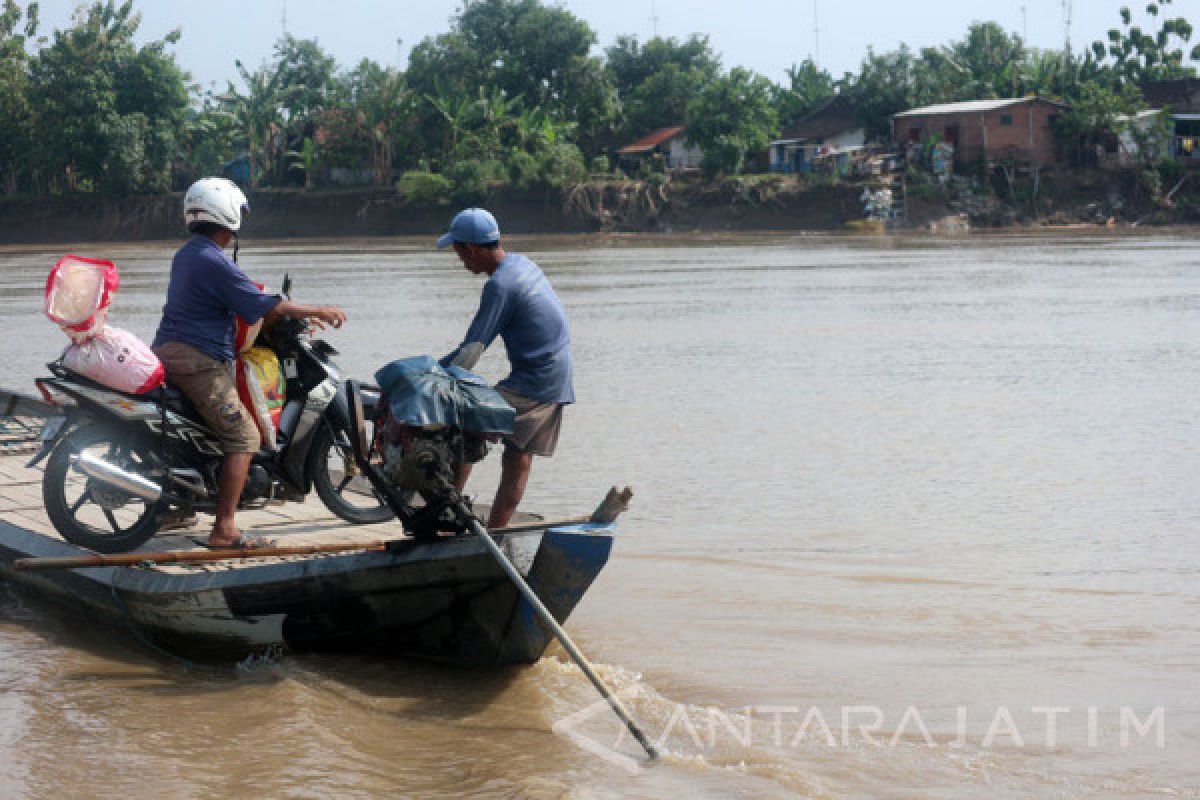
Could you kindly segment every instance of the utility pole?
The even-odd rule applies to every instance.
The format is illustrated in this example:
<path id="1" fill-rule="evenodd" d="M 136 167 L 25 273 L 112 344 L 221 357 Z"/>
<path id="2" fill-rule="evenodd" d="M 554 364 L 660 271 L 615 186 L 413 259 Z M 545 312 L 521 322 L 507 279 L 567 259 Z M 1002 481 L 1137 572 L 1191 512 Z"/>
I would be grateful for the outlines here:
<path id="1" fill-rule="evenodd" d="M 1072 55 L 1071 36 L 1071 31 L 1073 19 L 1073 0 L 1062 0 L 1064 17 L 1065 37 L 1065 53 L 1068 57 Z"/>
<path id="2" fill-rule="evenodd" d="M 1022 19 L 1022 38 L 1025 45 L 1028 46 L 1028 30 L 1027 5 L 1023 2 L 1020 7 Z"/>
<path id="3" fill-rule="evenodd" d="M 286 37 L 287 35 L 287 0 L 283 0 L 282 5 L 282 18 L 281 23 L 283 36 Z"/>
<path id="4" fill-rule="evenodd" d="M 813 17 L 814 51 L 813 60 L 814 66 L 819 67 L 821 58 L 820 47 L 820 32 L 819 19 L 818 0 L 813 0 Z"/>
<path id="5" fill-rule="evenodd" d="M 657 27 L 659 18 L 656 12 L 656 5 L 655 0 L 651 0 L 651 11 L 652 35 L 654 38 L 658 38 L 658 31 Z"/>

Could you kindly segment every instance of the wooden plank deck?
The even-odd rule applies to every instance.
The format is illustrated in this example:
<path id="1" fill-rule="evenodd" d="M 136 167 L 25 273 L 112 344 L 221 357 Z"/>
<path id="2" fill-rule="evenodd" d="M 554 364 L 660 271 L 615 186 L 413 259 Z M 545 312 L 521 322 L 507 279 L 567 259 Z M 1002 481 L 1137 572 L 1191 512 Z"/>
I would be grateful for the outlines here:
<path id="1" fill-rule="evenodd" d="M 244 532 L 268 537 L 285 546 L 336 543 L 369 543 L 406 537 L 398 520 L 369 525 L 351 525 L 333 516 L 323 505 L 314 492 L 303 502 L 268 506 L 262 509 L 238 511 L 238 523 Z M 42 474 L 41 466 L 32 469 L 25 466 L 32 453 L 0 453 L 0 520 L 58 542 L 62 541 L 45 513 L 41 488 Z M 193 528 L 162 533 L 149 540 L 138 551 L 203 550 L 191 537 L 206 537 L 213 521 L 211 516 L 199 513 L 197 523 Z M 161 565 L 153 568 L 165 572 L 191 571 L 216 568 L 227 569 L 246 566 L 247 562 L 239 560 L 198 565 Z M 283 560 L 307 559 L 315 556 L 279 557 Z"/>

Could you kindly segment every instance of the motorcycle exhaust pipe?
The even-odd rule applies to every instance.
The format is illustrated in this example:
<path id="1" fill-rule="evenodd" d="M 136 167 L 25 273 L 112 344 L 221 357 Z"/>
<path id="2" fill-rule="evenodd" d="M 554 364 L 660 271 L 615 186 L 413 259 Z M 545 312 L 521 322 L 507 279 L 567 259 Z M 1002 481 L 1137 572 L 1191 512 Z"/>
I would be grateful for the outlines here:
<path id="1" fill-rule="evenodd" d="M 152 503 L 156 502 L 163 496 L 162 487 L 139 475 L 130 472 L 89 454 L 84 453 L 72 456 L 71 461 L 73 468 L 87 476 L 134 495 Z"/>

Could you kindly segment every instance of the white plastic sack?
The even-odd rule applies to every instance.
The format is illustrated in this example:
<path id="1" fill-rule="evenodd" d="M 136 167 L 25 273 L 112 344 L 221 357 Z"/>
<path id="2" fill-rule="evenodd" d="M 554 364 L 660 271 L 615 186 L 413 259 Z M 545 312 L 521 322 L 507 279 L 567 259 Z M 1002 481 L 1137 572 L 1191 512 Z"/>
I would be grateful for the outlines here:
<path id="1" fill-rule="evenodd" d="M 103 330 L 87 341 L 70 345 L 63 353 L 62 362 L 68 369 L 115 390 L 136 394 L 147 392 L 162 385 L 164 381 L 164 369 L 159 359 L 145 343 L 132 333 L 119 329 L 105 326 Z"/>
<path id="2" fill-rule="evenodd" d="M 48 278 L 44 295 L 44 312 L 76 343 L 85 342 L 104 328 L 108 309 L 119 282 L 116 267 L 112 262 L 70 255 L 58 260 Z"/>

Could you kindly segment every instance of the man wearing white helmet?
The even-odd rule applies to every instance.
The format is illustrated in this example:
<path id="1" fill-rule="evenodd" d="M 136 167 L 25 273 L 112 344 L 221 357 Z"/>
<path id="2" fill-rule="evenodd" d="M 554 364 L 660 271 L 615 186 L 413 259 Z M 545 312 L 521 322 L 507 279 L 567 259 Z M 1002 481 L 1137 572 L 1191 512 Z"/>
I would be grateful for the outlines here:
<path id="1" fill-rule="evenodd" d="M 243 539 L 235 524 L 234 516 L 253 456 L 259 448 L 260 434 L 252 418 L 239 399 L 233 374 L 235 314 L 252 325 L 270 314 L 316 319 L 339 328 L 347 316 L 336 306 L 303 306 L 261 291 L 224 252 L 237 237 L 244 214 L 249 211 L 246 195 L 231 181 L 221 178 L 205 178 L 190 186 L 184 201 L 184 219 L 192 236 L 174 255 L 163 315 L 153 344 L 170 382 L 184 393 L 220 440 L 224 455 L 219 480 L 218 507 L 208 546 L 216 548 L 254 546 L 263 540 Z"/>

